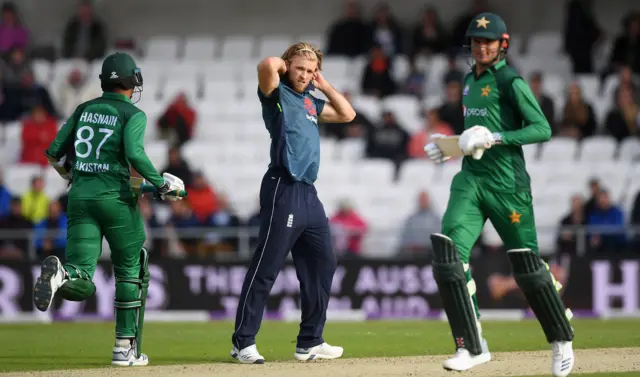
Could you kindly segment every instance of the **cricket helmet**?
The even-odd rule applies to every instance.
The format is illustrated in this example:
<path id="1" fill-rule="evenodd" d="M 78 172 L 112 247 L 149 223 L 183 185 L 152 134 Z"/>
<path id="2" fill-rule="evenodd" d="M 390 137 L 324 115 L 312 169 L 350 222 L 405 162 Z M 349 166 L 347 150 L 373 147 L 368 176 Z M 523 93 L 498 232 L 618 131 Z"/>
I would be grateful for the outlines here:
<path id="1" fill-rule="evenodd" d="M 501 48 L 505 53 L 509 46 L 509 36 L 505 22 L 501 17 L 493 13 L 485 12 L 475 16 L 469 25 L 465 34 L 465 38 L 469 47 L 471 43 L 471 38 L 485 38 L 491 40 L 501 40 Z"/>
<path id="2" fill-rule="evenodd" d="M 101 71 L 99 78 L 103 87 L 115 85 L 120 86 L 126 89 L 134 89 L 134 93 L 138 92 L 142 92 L 143 80 L 142 74 L 140 69 L 136 64 L 133 58 L 128 54 L 120 52 L 116 52 L 106 57 L 103 62 Z"/>

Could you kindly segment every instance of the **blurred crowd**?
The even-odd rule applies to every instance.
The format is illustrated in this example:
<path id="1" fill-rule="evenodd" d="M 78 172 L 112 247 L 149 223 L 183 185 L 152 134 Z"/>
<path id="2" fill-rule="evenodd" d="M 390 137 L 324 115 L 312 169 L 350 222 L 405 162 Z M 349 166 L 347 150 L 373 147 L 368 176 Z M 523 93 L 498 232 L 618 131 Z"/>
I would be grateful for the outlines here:
<path id="1" fill-rule="evenodd" d="M 464 33 L 473 15 L 490 9 L 486 1 L 474 0 L 469 9 L 449 27 L 441 22 L 436 7 L 427 7 L 416 25 L 402 25 L 394 18 L 391 5 L 381 3 L 370 20 L 363 16 L 357 2 L 348 2 L 345 14 L 330 27 L 325 48 L 328 56 L 369 57 L 361 77 L 360 93 L 383 98 L 397 93 L 424 99 L 428 72 L 424 72 L 416 62 L 422 55 L 447 54 L 448 70 L 441 81 L 445 94 L 441 106 L 420 109 L 424 125 L 420 131 L 411 134 L 390 111 L 383 112 L 381 124 L 377 124 L 356 108 L 357 117 L 349 125 L 320 124 L 322 136 L 340 141 L 355 138 L 366 140 L 365 157 L 392 160 L 399 168 L 406 160 L 426 158 L 423 148 L 432 133 L 452 135 L 463 132 L 462 83 L 465 72 L 457 65 L 464 43 Z M 140 204 L 149 232 L 161 236 L 148 238 L 157 255 L 176 256 L 235 255 L 246 239 L 246 247 L 255 248 L 259 207 L 249 218 L 240 218 L 229 204 L 229 199 L 182 157 L 181 146 L 192 138 L 197 112 L 186 96 L 180 95 L 170 102 L 156 124 L 161 138 L 172 140 L 167 166 L 158 168 L 183 178 L 189 190 L 189 198 L 173 203 L 154 203 L 147 197 L 141 199 Z M 544 72 L 535 72 L 526 78 L 553 130 L 553 135 L 581 139 L 598 134 L 612 135 L 618 141 L 638 137 L 640 126 L 640 13 L 630 13 L 623 21 L 623 28 L 616 38 L 607 67 L 601 72 L 594 72 L 593 51 L 604 36 L 587 1 L 573 0 L 567 6 L 564 50 L 572 61 L 574 74 L 598 74 L 602 81 L 612 74 L 619 75 L 619 84 L 614 93 L 613 106 L 607 113 L 604 124 L 598 124 L 592 105 L 582 95 L 578 81 L 568 85 L 562 116 L 557 116 L 554 100 L 543 91 Z M 71 70 L 67 78 L 46 87 L 36 81 L 31 62 L 36 57 L 29 48 L 31 42 L 28 26 L 21 23 L 16 3 L 4 2 L 1 11 L 0 38 L 0 122 L 22 122 L 22 146 L 19 163 L 47 165 L 42 152 L 55 137 L 57 125 L 72 113 L 76 105 L 101 94 L 98 83 L 78 69 Z M 44 177 L 34 176 L 29 190 L 23 193 L 10 193 L 0 178 L 0 258 L 24 258 L 29 248 L 35 248 L 38 258 L 51 254 L 63 255 L 66 242 L 66 195 L 50 199 L 43 191 Z M 564 230 L 558 232 L 558 252 L 575 253 L 580 244 L 592 252 L 638 248 L 637 239 L 623 230 L 627 223 L 640 226 L 640 194 L 636 199 L 632 213 L 627 214 L 610 199 L 607 191 L 595 179 L 591 184 L 592 197 L 572 197 L 570 212 L 558 223 Z M 66 25 L 59 58 L 82 58 L 90 62 L 102 58 L 110 47 L 103 23 L 94 14 L 91 1 L 81 1 Z M 441 217 L 432 209 L 429 192 L 418 194 L 415 212 L 407 215 L 397 255 L 420 255 L 431 246 L 427 234 L 440 230 Z M 362 239 L 370 230 L 366 220 L 350 202 L 344 201 L 336 213 L 329 213 L 336 253 L 344 257 L 356 257 L 362 253 Z M 410 71 L 404 79 L 398 80 L 392 73 L 393 56 L 408 55 Z M 580 225 L 606 226 L 618 231 L 615 235 L 578 232 L 569 227 Z M 33 229 L 28 238 L 17 229 Z M 245 237 L 233 229 L 247 229 Z"/>

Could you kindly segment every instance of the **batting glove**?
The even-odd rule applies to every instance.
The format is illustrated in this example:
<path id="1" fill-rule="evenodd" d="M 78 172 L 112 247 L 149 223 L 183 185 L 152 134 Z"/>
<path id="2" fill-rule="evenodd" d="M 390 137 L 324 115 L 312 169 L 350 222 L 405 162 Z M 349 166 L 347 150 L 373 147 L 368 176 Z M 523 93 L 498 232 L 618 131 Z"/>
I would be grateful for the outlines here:
<path id="1" fill-rule="evenodd" d="M 168 200 L 173 201 L 182 200 L 182 197 L 178 196 L 177 193 L 185 188 L 184 182 L 179 178 L 173 175 L 168 173 L 163 174 L 164 183 L 158 190 L 159 197 L 163 200 Z"/>
<path id="2" fill-rule="evenodd" d="M 495 137 L 485 126 L 473 126 L 462 133 L 459 139 L 459 146 L 466 155 L 471 155 L 474 159 L 478 160 L 483 156 L 484 151 L 492 147 L 497 142 Z"/>
<path id="3" fill-rule="evenodd" d="M 430 142 L 426 145 L 425 144 L 424 150 L 427 154 L 429 158 L 433 161 L 437 163 L 442 163 L 450 159 L 450 156 L 445 156 L 435 142 L 436 139 L 446 137 L 446 135 L 442 134 L 432 134 L 430 138 Z"/>

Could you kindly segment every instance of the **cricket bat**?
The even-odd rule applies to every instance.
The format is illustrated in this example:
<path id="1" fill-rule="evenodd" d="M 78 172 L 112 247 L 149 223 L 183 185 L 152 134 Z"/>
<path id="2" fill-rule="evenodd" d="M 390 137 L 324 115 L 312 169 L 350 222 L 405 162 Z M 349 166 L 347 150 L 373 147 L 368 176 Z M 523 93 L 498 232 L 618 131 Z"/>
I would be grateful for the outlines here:
<path id="1" fill-rule="evenodd" d="M 463 152 L 460 148 L 458 143 L 459 141 L 459 136 L 446 136 L 448 137 L 439 138 L 435 139 L 435 143 L 445 156 L 452 157 L 460 157 L 465 156 Z"/>

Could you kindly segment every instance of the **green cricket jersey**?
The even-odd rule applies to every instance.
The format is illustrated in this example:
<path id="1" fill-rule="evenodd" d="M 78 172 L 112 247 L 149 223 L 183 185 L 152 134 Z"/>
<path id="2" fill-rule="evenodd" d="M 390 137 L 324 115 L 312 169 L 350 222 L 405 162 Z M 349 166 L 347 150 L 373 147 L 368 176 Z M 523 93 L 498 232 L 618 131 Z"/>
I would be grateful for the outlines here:
<path id="1" fill-rule="evenodd" d="M 503 59 L 478 77 L 473 69 L 465 78 L 463 89 L 463 102 L 465 129 L 478 125 L 486 127 L 493 133 L 500 133 L 502 142 L 485 151 L 481 160 L 474 160 L 470 155 L 463 158 L 462 169 L 481 179 L 483 186 L 498 192 L 515 192 L 530 191 L 530 179 L 526 170 L 522 145 L 548 141 L 551 136 L 551 128 L 529 86 Z"/>
<path id="2" fill-rule="evenodd" d="M 73 150 L 73 185 L 69 192 L 69 198 L 87 200 L 91 199 L 98 200 L 113 198 L 131 199 L 133 195 L 130 186 L 130 164 L 143 177 L 155 186 L 160 187 L 164 181 L 145 153 L 143 143 L 147 119 L 145 113 L 139 109 L 124 95 L 105 92 L 102 96 L 79 105 L 73 114 L 61 128 L 45 154 L 58 160 L 65 156 L 68 151 Z"/>

